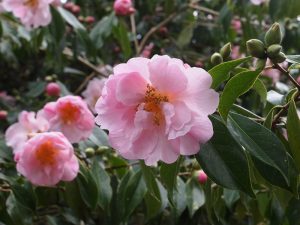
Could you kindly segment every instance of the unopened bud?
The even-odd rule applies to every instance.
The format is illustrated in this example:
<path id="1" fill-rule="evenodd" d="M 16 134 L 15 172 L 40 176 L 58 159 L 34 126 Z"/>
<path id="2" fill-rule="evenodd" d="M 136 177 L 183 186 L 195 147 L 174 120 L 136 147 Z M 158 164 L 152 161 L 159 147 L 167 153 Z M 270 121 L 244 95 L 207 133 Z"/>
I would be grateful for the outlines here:
<path id="1" fill-rule="evenodd" d="M 199 170 L 195 171 L 193 175 L 197 180 L 200 184 L 204 184 L 206 183 L 208 178 L 206 174 L 203 170 Z"/>
<path id="2" fill-rule="evenodd" d="M 282 46 L 278 44 L 276 44 L 269 46 L 267 49 L 267 53 L 268 57 L 272 59 L 272 58 L 276 58 L 278 56 L 282 49 Z"/>
<path id="3" fill-rule="evenodd" d="M 95 154 L 95 150 L 92 148 L 87 148 L 86 150 L 85 148 L 85 153 L 88 158 L 93 157 Z"/>
<path id="4" fill-rule="evenodd" d="M 95 152 L 96 155 L 99 155 L 111 149 L 110 147 L 106 146 L 101 146 L 97 148 Z"/>
<path id="5" fill-rule="evenodd" d="M 265 37 L 265 43 L 267 46 L 267 47 L 272 45 L 275 44 L 280 44 L 282 40 L 282 34 L 281 32 L 279 23 L 274 23 L 268 31 L 266 32 Z"/>
<path id="6" fill-rule="evenodd" d="M 265 50 L 263 42 L 257 39 L 250 39 L 252 40 L 248 40 L 246 44 L 247 48 L 248 51 L 250 55 L 254 57 L 263 59 L 266 58 Z"/>
<path id="7" fill-rule="evenodd" d="M 285 61 L 286 59 L 286 55 L 282 52 L 280 52 L 275 58 L 271 59 L 273 63 L 281 63 Z"/>
<path id="8" fill-rule="evenodd" d="M 223 58 L 220 53 L 214 53 L 211 57 L 211 62 L 214 66 L 219 64 L 223 62 Z"/>
<path id="9" fill-rule="evenodd" d="M 7 115 L 8 115 L 7 111 L 3 110 L 0 110 L 0 120 L 6 120 L 7 119 Z"/>
<path id="10" fill-rule="evenodd" d="M 220 53 L 223 58 L 224 59 L 228 58 L 230 55 L 232 50 L 231 48 L 231 44 L 230 42 L 226 44 L 220 49 Z"/>
<path id="11" fill-rule="evenodd" d="M 50 82 L 52 83 L 48 83 L 45 90 L 47 95 L 54 97 L 58 97 L 59 96 L 61 92 L 61 88 L 60 88 L 59 84 L 58 84 L 54 82 Z"/>

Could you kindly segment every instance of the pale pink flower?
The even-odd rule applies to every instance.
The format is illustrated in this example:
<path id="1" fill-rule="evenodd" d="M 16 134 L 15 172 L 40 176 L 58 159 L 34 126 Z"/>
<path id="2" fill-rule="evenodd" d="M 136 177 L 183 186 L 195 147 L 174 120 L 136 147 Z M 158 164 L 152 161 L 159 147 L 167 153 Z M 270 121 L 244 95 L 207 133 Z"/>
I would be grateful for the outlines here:
<path id="1" fill-rule="evenodd" d="M 233 18 L 231 22 L 231 26 L 235 31 L 236 33 L 241 34 L 242 32 L 242 25 L 241 21 L 239 17 L 234 17 L 236 18 Z"/>
<path id="2" fill-rule="evenodd" d="M 267 0 L 250 0 L 252 4 L 257 5 L 259 5 L 265 2 Z"/>
<path id="3" fill-rule="evenodd" d="M 142 58 L 134 58 L 130 60 L 125 64 L 120 64 L 114 68 L 114 74 L 110 76 L 105 85 L 102 95 L 96 105 L 96 111 L 98 115 L 95 122 L 103 128 L 109 130 L 109 139 L 111 146 L 117 150 L 122 156 L 128 159 L 143 159 L 147 165 L 154 165 L 160 160 L 168 163 L 172 163 L 176 161 L 179 155 L 192 155 L 197 153 L 200 148 L 200 143 L 205 143 L 213 136 L 213 128 L 208 116 L 216 110 L 219 101 L 218 93 L 211 89 L 212 78 L 205 70 L 184 64 L 181 60 L 164 56 L 156 55 L 150 59 Z"/>
<path id="4" fill-rule="evenodd" d="M 18 122 L 14 124 L 13 124 L 6 130 L 5 135 L 6 142 L 7 146 L 13 147 L 13 151 L 15 155 L 15 159 L 17 162 L 19 153 L 22 151 L 25 144 L 35 133 L 39 133 L 48 131 L 49 127 L 49 123 L 48 122 L 42 115 L 38 113 L 37 115 L 33 112 L 22 111 L 19 115 L 18 118 Z"/>
<path id="5" fill-rule="evenodd" d="M 0 91 L 0 100 L 1 100 L 7 104 L 12 105 L 14 105 L 16 100 L 15 99 L 15 98 L 9 95 L 4 91 Z"/>
<path id="6" fill-rule="evenodd" d="M 135 12 L 135 10 L 132 3 L 132 0 L 115 0 L 113 7 L 116 14 L 117 15 L 124 16 L 129 15 Z"/>
<path id="7" fill-rule="evenodd" d="M 71 143 L 75 143 L 85 139 L 89 137 L 94 127 L 94 117 L 81 97 L 77 96 L 67 96 L 59 98 L 56 102 L 51 102 L 46 104 L 40 113 L 49 121 L 50 127 L 50 131 L 57 131 L 61 132 L 68 138 Z"/>
<path id="8" fill-rule="evenodd" d="M 86 89 L 82 92 L 82 96 L 83 96 L 85 101 L 91 110 L 95 113 L 95 105 L 100 96 L 101 96 L 102 90 L 107 79 L 103 79 L 95 78 L 90 81 L 89 82 Z"/>
<path id="9" fill-rule="evenodd" d="M 141 55 L 141 56 L 146 58 L 150 58 L 150 57 L 152 53 L 153 47 L 154 49 L 154 44 L 152 43 L 148 44 L 150 45 L 145 46 L 145 47 L 142 52 Z"/>
<path id="10" fill-rule="evenodd" d="M 52 0 L 3 0 L 3 6 L 6 11 L 9 11 L 13 13 L 15 17 L 19 18 L 21 21 L 28 29 L 32 27 L 36 28 L 40 26 L 46 26 L 50 23 L 52 18 L 51 15 L 50 8 L 50 4 L 54 1 Z"/>
<path id="11" fill-rule="evenodd" d="M 60 181 L 70 181 L 74 179 L 77 175 L 79 170 L 79 164 L 77 159 L 74 153 L 73 147 L 63 134 L 59 132 L 48 132 L 42 133 L 36 135 L 26 142 L 24 146 L 24 150 L 20 153 L 19 159 L 17 163 L 17 170 L 31 182 L 35 185 L 42 186 L 52 186 L 56 185 Z"/>
<path id="12" fill-rule="evenodd" d="M 240 46 L 236 45 L 234 45 L 233 47 L 232 45 L 231 58 L 233 59 L 237 59 L 241 58 L 245 56 L 245 54 L 241 53 L 240 50 Z"/>

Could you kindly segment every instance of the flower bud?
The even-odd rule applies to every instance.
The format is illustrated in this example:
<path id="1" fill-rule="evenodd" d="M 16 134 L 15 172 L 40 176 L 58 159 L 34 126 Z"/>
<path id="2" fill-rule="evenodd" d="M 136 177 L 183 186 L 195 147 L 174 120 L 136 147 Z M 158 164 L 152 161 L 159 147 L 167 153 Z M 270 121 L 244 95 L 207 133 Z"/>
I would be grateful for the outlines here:
<path id="1" fill-rule="evenodd" d="M 275 58 L 271 59 L 273 63 L 281 63 L 285 61 L 286 59 L 286 57 L 284 53 L 282 52 L 280 52 Z"/>
<path id="2" fill-rule="evenodd" d="M 135 11 L 134 6 L 133 8 L 132 0 L 115 0 L 114 4 L 113 8 L 114 6 L 114 10 L 116 14 L 116 15 L 121 16 L 126 16 L 134 13 Z"/>
<path id="3" fill-rule="evenodd" d="M 259 71 L 262 71 L 265 67 L 267 59 L 258 59 L 255 66 L 255 69 Z"/>
<path id="4" fill-rule="evenodd" d="M 86 150 L 85 148 L 85 153 L 88 158 L 93 157 L 95 154 L 95 150 L 92 148 L 87 148 Z"/>
<path id="5" fill-rule="evenodd" d="M 261 58 L 262 59 L 266 57 L 265 50 L 263 42 L 257 39 L 250 39 L 252 40 L 248 40 L 246 44 L 247 48 L 248 51 L 250 55 L 257 58 Z"/>
<path id="6" fill-rule="evenodd" d="M 71 9 L 71 11 L 75 14 L 79 14 L 81 10 L 80 6 L 76 5 L 73 5 Z"/>
<path id="7" fill-rule="evenodd" d="M 274 23 L 268 31 L 266 32 L 265 37 L 265 43 L 267 46 L 267 47 L 274 44 L 280 44 L 282 40 L 282 36 L 279 23 Z"/>
<path id="8" fill-rule="evenodd" d="M 231 48 L 231 44 L 230 42 L 226 44 L 221 48 L 220 53 L 223 58 L 224 59 L 228 58 L 230 55 L 232 50 Z"/>
<path id="9" fill-rule="evenodd" d="M 109 150 L 111 150 L 111 148 L 107 146 L 101 146 L 97 148 L 95 152 L 97 155 L 101 154 Z"/>
<path id="10" fill-rule="evenodd" d="M 3 110 L 0 110 L 0 120 L 6 120 L 7 119 L 7 115 L 8 115 L 7 111 Z"/>
<path id="11" fill-rule="evenodd" d="M 91 24 L 95 22 L 95 18 L 92 16 L 88 16 L 85 18 L 85 22 L 89 24 Z"/>
<path id="12" fill-rule="evenodd" d="M 223 62 L 223 56 L 222 58 L 221 54 L 217 53 L 214 53 L 211 57 L 211 62 L 214 66 L 219 64 Z"/>
<path id="13" fill-rule="evenodd" d="M 46 87 L 46 94 L 50 96 L 55 97 L 59 96 L 61 91 L 60 87 L 57 83 L 53 82 L 49 83 L 48 84 Z"/>
<path id="14" fill-rule="evenodd" d="M 197 170 L 196 172 L 195 170 L 194 176 L 200 184 L 204 184 L 206 183 L 208 178 L 206 174 L 203 170 Z"/>
<path id="15" fill-rule="evenodd" d="M 267 53 L 268 57 L 272 59 L 272 58 L 276 58 L 278 56 L 282 49 L 282 46 L 278 44 L 276 44 L 269 46 L 267 49 Z"/>

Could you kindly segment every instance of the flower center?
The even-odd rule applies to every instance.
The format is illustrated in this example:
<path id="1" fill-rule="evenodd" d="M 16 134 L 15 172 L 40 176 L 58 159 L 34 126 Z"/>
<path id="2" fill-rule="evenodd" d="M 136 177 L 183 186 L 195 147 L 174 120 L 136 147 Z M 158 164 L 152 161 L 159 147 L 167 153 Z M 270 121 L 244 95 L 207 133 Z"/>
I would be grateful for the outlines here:
<path id="1" fill-rule="evenodd" d="M 38 5 L 39 0 L 25 0 L 24 5 L 29 7 L 34 8 Z"/>
<path id="2" fill-rule="evenodd" d="M 144 106 L 144 110 L 153 113 L 153 121 L 156 125 L 160 125 L 163 120 L 164 120 L 164 116 L 162 111 L 160 105 L 162 102 L 169 102 L 169 100 L 168 96 L 159 92 L 153 87 L 148 84 L 147 83 L 147 88 L 144 100 L 145 105 Z"/>
<path id="3" fill-rule="evenodd" d="M 57 163 L 55 158 L 58 152 L 59 151 L 55 148 L 50 140 L 48 140 L 39 145 L 35 153 L 35 156 L 36 158 L 42 165 L 47 166 L 52 166 Z"/>
<path id="4" fill-rule="evenodd" d="M 59 112 L 60 117 L 62 121 L 66 124 L 70 124 L 76 121 L 79 115 L 80 111 L 78 107 L 69 102 L 66 103 L 60 107 Z"/>

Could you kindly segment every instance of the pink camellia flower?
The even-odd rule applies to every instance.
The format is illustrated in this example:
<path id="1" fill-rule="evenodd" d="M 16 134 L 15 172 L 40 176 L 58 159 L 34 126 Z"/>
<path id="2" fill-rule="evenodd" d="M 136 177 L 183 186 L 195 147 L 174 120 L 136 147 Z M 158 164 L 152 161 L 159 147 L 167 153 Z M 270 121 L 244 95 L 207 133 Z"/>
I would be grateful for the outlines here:
<path id="1" fill-rule="evenodd" d="M 154 165 L 160 160 L 167 163 L 172 163 L 176 161 L 179 155 L 192 155 L 198 152 L 200 148 L 200 143 L 205 143 L 213 136 L 213 128 L 208 116 L 216 110 L 219 100 L 218 93 L 211 89 L 212 78 L 205 70 L 184 64 L 181 60 L 164 56 L 156 55 L 150 59 L 142 58 L 134 58 L 130 60 L 125 64 L 120 64 L 114 68 L 114 74 L 110 76 L 105 85 L 102 95 L 96 104 L 96 111 L 98 115 L 95 122 L 103 128 L 109 130 L 109 139 L 111 146 L 117 150 L 122 156 L 128 159 L 143 159 L 147 165 Z"/>
<path id="2" fill-rule="evenodd" d="M 50 131 L 58 131 L 63 133 L 68 139 L 71 143 L 75 143 L 85 139 L 89 137 L 92 132 L 94 125 L 94 117 L 88 108 L 85 102 L 78 96 L 67 96 L 59 98 L 56 102 L 51 102 L 46 104 L 40 113 L 49 121 L 50 127 Z"/>
<path id="3" fill-rule="evenodd" d="M 20 19 L 21 21 L 28 29 L 32 27 L 36 28 L 40 26 L 46 26 L 50 23 L 52 18 L 51 15 L 50 8 L 50 4 L 54 1 L 52 0 L 3 0 L 3 6 L 6 11 L 11 11 L 14 15 L 16 17 Z"/>
<path id="4" fill-rule="evenodd" d="M 38 113 L 37 115 L 33 112 L 22 111 L 19 115 L 18 118 L 18 122 L 12 125 L 6 130 L 5 135 L 6 142 L 7 146 L 13 147 L 13 151 L 15 155 L 15 160 L 18 161 L 18 156 L 21 151 L 22 151 L 25 144 L 35 133 L 40 133 L 48 131 L 49 127 L 49 123 L 48 122 L 42 115 Z"/>
<path id="5" fill-rule="evenodd" d="M 95 113 L 95 105 L 100 96 L 101 96 L 102 90 L 107 79 L 103 79 L 95 78 L 88 83 L 86 90 L 82 92 L 82 96 L 83 96 L 85 101 L 91 110 Z"/>
<path id="6" fill-rule="evenodd" d="M 135 10 L 132 3 L 132 0 L 115 0 L 114 5 L 113 7 L 116 14 L 116 15 L 123 16 L 129 15 L 135 12 Z"/>
<path id="7" fill-rule="evenodd" d="M 267 0 L 250 0 L 252 4 L 257 5 L 259 5 L 265 2 Z"/>
<path id="8" fill-rule="evenodd" d="M 17 170 L 31 182 L 35 185 L 42 186 L 52 186 L 56 185 L 60 181 L 70 181 L 74 179 L 77 175 L 79 170 L 79 164 L 77 159 L 74 153 L 73 147 L 63 134 L 59 132 L 48 132 L 44 133 L 38 134 L 28 140 L 24 146 L 24 150 L 20 153 L 19 159 L 17 163 Z"/>

